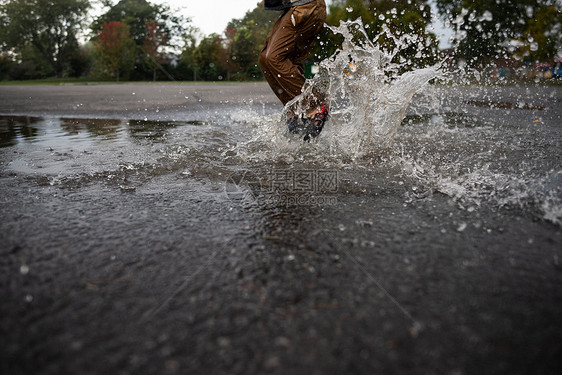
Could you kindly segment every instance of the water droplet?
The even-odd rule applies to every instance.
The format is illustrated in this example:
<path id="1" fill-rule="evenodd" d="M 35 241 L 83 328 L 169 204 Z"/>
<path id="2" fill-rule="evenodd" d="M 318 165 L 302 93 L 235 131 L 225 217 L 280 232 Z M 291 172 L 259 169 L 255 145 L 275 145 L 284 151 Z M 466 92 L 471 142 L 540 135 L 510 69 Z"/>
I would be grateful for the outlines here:
<path id="1" fill-rule="evenodd" d="M 20 273 L 23 275 L 27 275 L 29 272 L 29 267 L 26 265 L 21 265 L 20 268 Z"/>

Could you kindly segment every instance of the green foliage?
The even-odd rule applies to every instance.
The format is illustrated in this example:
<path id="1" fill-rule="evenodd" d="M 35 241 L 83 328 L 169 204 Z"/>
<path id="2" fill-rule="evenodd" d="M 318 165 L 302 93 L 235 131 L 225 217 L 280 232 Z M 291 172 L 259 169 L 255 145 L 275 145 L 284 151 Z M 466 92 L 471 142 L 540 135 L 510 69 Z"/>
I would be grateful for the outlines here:
<path id="1" fill-rule="evenodd" d="M 81 45 L 78 50 L 74 51 L 72 55 L 70 55 L 70 68 L 69 77 L 87 77 L 90 75 L 94 65 L 95 59 L 95 49 L 92 43 L 88 43 Z"/>
<path id="2" fill-rule="evenodd" d="M 0 81 L 2 81 L 10 78 L 10 72 L 16 64 L 16 63 L 11 57 L 6 54 L 0 54 Z"/>
<path id="3" fill-rule="evenodd" d="M 225 62 L 225 51 L 222 42 L 222 38 L 216 34 L 212 34 L 203 39 L 195 50 L 194 53 L 194 64 L 198 67 L 197 76 L 204 80 L 210 80 L 212 81 L 225 79 L 227 75 L 227 68 Z"/>
<path id="4" fill-rule="evenodd" d="M 254 78 L 261 75 L 260 69 L 257 68 L 258 57 L 266 37 L 265 33 L 261 30 L 254 20 L 249 20 L 238 28 L 237 27 L 235 34 L 231 40 L 230 47 L 230 56 L 240 75 L 246 78 Z"/>
<path id="5" fill-rule="evenodd" d="M 508 58 L 513 55 L 526 59 L 546 61 L 554 58 L 558 49 L 562 47 L 560 36 L 562 17 L 560 0 L 435 0 L 440 13 L 447 16 L 452 25 L 456 30 L 456 42 L 458 46 L 458 53 L 465 58 L 472 64 L 484 64 L 489 61 L 499 58 Z"/>
<path id="6" fill-rule="evenodd" d="M 265 11 L 262 7 L 258 6 L 248 13 L 241 19 L 234 19 L 228 25 L 226 31 L 228 47 L 229 63 L 232 69 L 236 71 L 235 78 L 239 80 L 263 78 L 263 76 L 258 64 L 259 55 L 263 47 L 265 41 L 274 23 L 279 17 L 279 12 Z"/>
<path id="7" fill-rule="evenodd" d="M 517 53 L 520 57 L 534 61 L 551 62 L 553 59 L 562 48 L 562 40 L 559 35 L 562 31 L 562 7 L 560 3 L 554 4 L 541 4 L 536 8 L 533 9 L 533 16 L 529 17 L 521 39 L 529 43 L 524 43 Z"/>
<path id="8" fill-rule="evenodd" d="M 0 45 L 5 49 L 14 51 L 22 60 L 35 65 L 34 71 L 46 74 L 53 72 L 59 77 L 68 74 L 71 56 L 79 49 L 76 36 L 85 18 L 86 13 L 90 6 L 89 0 L 6 0 L 0 4 Z M 26 59 L 24 54 L 30 55 L 29 49 L 33 50 L 33 60 Z"/>
<path id="9" fill-rule="evenodd" d="M 197 42 L 199 31 L 197 28 L 189 28 L 187 32 L 184 35 L 184 49 L 182 50 L 178 64 L 175 69 L 174 76 L 179 80 L 197 80 L 197 69 L 195 61 L 195 52 L 197 48 Z"/>
<path id="10" fill-rule="evenodd" d="M 226 39 L 216 34 L 205 37 L 197 44 L 198 35 L 197 30 L 192 29 L 184 36 L 185 44 L 180 61 L 176 70 L 181 76 L 191 79 L 220 80 L 239 80 L 258 79 L 263 77 L 258 64 L 258 58 L 268 34 L 274 22 L 279 16 L 278 12 L 265 11 L 262 7 L 257 6 L 252 10 L 247 12 L 243 18 L 230 20 L 225 32 Z"/>

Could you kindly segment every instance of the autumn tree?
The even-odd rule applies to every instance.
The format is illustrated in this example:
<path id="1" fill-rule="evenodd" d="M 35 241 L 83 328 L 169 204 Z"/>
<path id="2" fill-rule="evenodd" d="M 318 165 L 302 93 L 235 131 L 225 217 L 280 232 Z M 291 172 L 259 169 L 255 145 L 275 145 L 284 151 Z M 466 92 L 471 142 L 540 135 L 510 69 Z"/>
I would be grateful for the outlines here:
<path id="1" fill-rule="evenodd" d="M 146 23 L 146 32 L 144 42 L 142 48 L 148 66 L 152 68 L 153 78 L 152 76 L 153 81 L 156 81 L 156 73 L 163 59 L 163 54 L 160 47 L 167 45 L 169 40 L 167 35 L 161 30 L 155 21 L 150 21 Z"/>
<path id="2" fill-rule="evenodd" d="M 165 4 L 154 4 L 144 0 L 121 0 L 113 5 L 111 0 L 102 0 L 108 10 L 92 23 L 92 31 L 97 35 L 100 31 L 104 24 L 113 21 L 117 21 L 127 24 L 130 29 L 130 36 L 138 47 L 136 58 L 137 78 L 155 78 L 156 69 L 159 67 L 160 61 L 166 49 L 172 50 L 180 48 L 189 20 L 185 18 Z"/>
<path id="3" fill-rule="evenodd" d="M 102 29 L 97 38 L 97 46 L 101 65 L 112 75 L 119 81 L 122 72 L 126 73 L 133 67 L 134 63 L 135 44 L 130 35 L 130 27 L 125 23 L 117 21 L 113 21 L 103 24 Z"/>
<path id="4" fill-rule="evenodd" d="M 72 55 L 78 51 L 77 35 L 84 22 L 85 16 L 90 6 L 89 0 L 4 0 L 0 5 L 0 45 L 5 49 L 10 49 L 20 56 L 27 50 L 33 49 L 35 55 L 41 57 L 39 64 L 44 65 L 43 70 L 52 72 L 59 78 L 68 72 Z"/>

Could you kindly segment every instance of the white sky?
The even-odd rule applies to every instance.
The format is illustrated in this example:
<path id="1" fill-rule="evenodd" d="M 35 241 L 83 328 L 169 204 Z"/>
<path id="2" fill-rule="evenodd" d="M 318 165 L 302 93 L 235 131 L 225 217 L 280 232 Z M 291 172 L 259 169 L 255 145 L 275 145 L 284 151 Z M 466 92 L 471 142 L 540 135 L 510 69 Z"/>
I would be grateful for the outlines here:
<path id="1" fill-rule="evenodd" d="M 181 13 L 191 19 L 191 25 L 199 28 L 203 34 L 207 35 L 213 33 L 221 34 L 225 29 L 229 21 L 235 18 L 238 19 L 243 17 L 247 11 L 254 9 L 260 0 L 148 0 L 154 3 L 161 4 L 166 3 L 173 9 L 181 8 Z"/>

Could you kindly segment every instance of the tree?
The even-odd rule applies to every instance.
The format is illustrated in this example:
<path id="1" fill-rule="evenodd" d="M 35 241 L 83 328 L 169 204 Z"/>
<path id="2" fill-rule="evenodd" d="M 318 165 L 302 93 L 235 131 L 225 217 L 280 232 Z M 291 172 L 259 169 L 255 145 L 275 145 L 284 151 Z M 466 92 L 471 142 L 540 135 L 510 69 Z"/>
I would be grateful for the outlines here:
<path id="1" fill-rule="evenodd" d="M 257 67 L 259 54 L 263 46 L 265 39 L 260 31 L 261 31 L 253 20 L 248 20 L 245 24 L 241 25 L 237 29 L 233 29 L 232 38 L 229 44 L 229 53 L 231 61 L 235 64 L 235 69 L 245 78 L 250 78 L 261 77 L 261 70 Z"/>
<path id="2" fill-rule="evenodd" d="M 5 0 L 0 6 L 0 44 L 20 55 L 27 48 L 33 48 L 42 59 L 41 64 L 45 64 L 59 77 L 63 76 L 68 69 L 71 56 L 79 49 L 76 36 L 84 21 L 86 13 L 90 6 L 89 0 Z"/>
<path id="3" fill-rule="evenodd" d="M 142 50 L 145 54 L 147 65 L 152 68 L 153 76 L 153 81 L 156 81 L 156 76 L 157 68 L 162 66 L 159 64 L 162 60 L 162 54 L 160 51 L 160 47 L 167 45 L 168 41 L 168 37 L 161 30 L 158 25 L 155 21 L 151 21 L 146 23 L 146 33 L 143 45 Z"/>
<path id="4" fill-rule="evenodd" d="M 72 55 L 70 63 L 70 76 L 75 77 L 79 77 L 86 76 L 90 75 L 96 59 L 96 48 L 94 44 L 90 42 L 87 42 L 79 47 L 79 49 Z"/>
<path id="5" fill-rule="evenodd" d="M 237 78 L 241 79 L 256 78 L 262 77 L 261 69 L 258 66 L 259 55 L 263 47 L 265 41 L 275 21 L 279 16 L 278 12 L 265 11 L 262 7 L 258 5 L 252 10 L 247 12 L 242 19 L 234 19 L 229 22 L 226 31 L 229 60 L 233 70 L 238 71 Z"/>
<path id="6" fill-rule="evenodd" d="M 0 54 L 0 81 L 11 78 L 10 74 L 12 70 L 15 65 L 15 63 L 11 57 L 9 55 L 5 54 Z"/>
<path id="7" fill-rule="evenodd" d="M 180 58 L 178 65 L 175 70 L 177 75 L 180 79 L 197 80 L 197 66 L 195 60 L 195 52 L 197 48 L 197 40 L 200 39 L 200 30 L 194 27 L 188 27 L 186 34 L 184 36 L 184 47 L 182 52 Z"/>
<path id="8" fill-rule="evenodd" d="M 96 19 L 92 25 L 92 31 L 98 35 L 104 23 L 115 21 L 123 22 L 130 27 L 130 35 L 138 47 L 136 59 L 137 78 L 155 78 L 155 71 L 159 64 L 158 60 L 164 49 L 178 49 L 189 21 L 174 11 L 169 6 L 162 4 L 153 4 L 145 0 L 122 0 L 113 6 L 110 0 L 103 0 L 104 5 L 108 8 L 107 12 Z"/>
<path id="9" fill-rule="evenodd" d="M 253 10 L 247 12 L 243 18 L 231 20 L 225 30 L 225 38 L 215 34 L 204 37 L 196 47 L 196 41 L 198 37 L 196 30 L 191 30 L 185 37 L 185 45 L 179 65 L 182 72 L 188 72 L 195 77 L 206 80 L 229 79 L 243 80 L 261 78 L 262 74 L 258 64 L 258 59 L 266 38 L 274 22 L 279 16 L 278 12 L 265 11 L 262 6 L 257 5 Z"/>
<path id="10" fill-rule="evenodd" d="M 106 67 L 110 74 L 114 75 L 118 82 L 122 71 L 126 73 L 131 70 L 134 64 L 135 43 L 130 36 L 130 27 L 125 23 L 117 21 L 113 21 L 104 24 L 100 33 L 97 38 L 97 47 L 101 64 Z"/>
<path id="11" fill-rule="evenodd" d="M 509 57 L 513 54 L 522 58 L 541 59 L 552 59 L 561 45 L 559 34 L 562 21 L 560 0 L 436 0 L 437 7 L 442 15 L 446 16 L 456 31 L 455 41 L 458 46 L 458 51 L 470 64 L 484 63 L 493 59 Z"/>
<path id="12" fill-rule="evenodd" d="M 528 21 L 523 32 L 522 41 L 528 41 L 517 52 L 517 57 L 534 61 L 552 62 L 553 59 L 562 48 L 562 40 L 560 37 L 562 21 L 562 7 L 560 2 L 555 4 L 541 4 L 535 8 L 527 8 Z"/>
<path id="13" fill-rule="evenodd" d="M 16 80 L 35 79 L 39 79 L 47 77 L 51 77 L 55 75 L 54 71 L 50 65 L 46 63 L 45 59 L 38 51 L 35 47 L 29 44 L 21 49 L 16 56 L 17 60 L 12 67 L 9 78 Z"/>
<path id="14" fill-rule="evenodd" d="M 213 33 L 202 40 L 199 44 L 194 53 L 194 61 L 198 69 L 198 76 L 205 80 L 221 80 L 225 79 L 227 72 L 223 59 L 224 53 L 224 47 L 222 39 L 218 34 Z"/>

